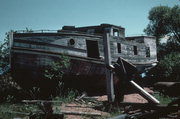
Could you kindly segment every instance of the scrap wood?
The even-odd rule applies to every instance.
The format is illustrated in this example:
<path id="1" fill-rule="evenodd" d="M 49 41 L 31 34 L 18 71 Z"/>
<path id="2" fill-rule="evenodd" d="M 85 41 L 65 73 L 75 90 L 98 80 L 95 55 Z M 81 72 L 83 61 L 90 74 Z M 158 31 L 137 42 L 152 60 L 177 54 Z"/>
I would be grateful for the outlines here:
<path id="1" fill-rule="evenodd" d="M 127 119 L 128 115 L 126 114 L 122 114 L 117 116 L 109 118 L 107 119 Z"/>
<path id="2" fill-rule="evenodd" d="M 95 97 L 89 97 L 87 96 L 82 98 L 87 99 L 92 99 L 97 100 L 99 98 Z"/>
<path id="3" fill-rule="evenodd" d="M 95 106 L 88 106 L 76 105 L 65 105 L 65 107 L 73 107 L 77 108 L 75 107 L 80 108 L 93 108 Z"/>
<path id="4" fill-rule="evenodd" d="M 101 113 L 95 112 L 83 112 L 77 111 L 79 112 L 75 111 L 61 111 L 61 113 L 72 115 L 84 115 L 97 116 L 101 116 Z"/>
<path id="5" fill-rule="evenodd" d="M 4 113 L 10 113 L 15 114 L 26 115 L 27 116 L 31 114 L 31 113 L 20 112 L 14 111 L 7 111 Z"/>
<path id="6" fill-rule="evenodd" d="M 88 95 L 85 93 L 83 93 L 80 97 L 76 98 L 75 101 L 79 101 L 80 100 L 84 97 Z"/>
<path id="7" fill-rule="evenodd" d="M 166 117 L 168 115 L 178 111 L 179 109 L 179 108 L 174 106 L 170 107 L 158 106 L 160 107 L 154 110 L 149 111 L 151 112 L 144 112 L 146 113 L 142 112 L 141 114 L 137 115 L 136 116 L 136 112 L 134 116 L 134 114 L 130 115 L 135 118 L 142 119 L 150 119 L 162 117 Z"/>

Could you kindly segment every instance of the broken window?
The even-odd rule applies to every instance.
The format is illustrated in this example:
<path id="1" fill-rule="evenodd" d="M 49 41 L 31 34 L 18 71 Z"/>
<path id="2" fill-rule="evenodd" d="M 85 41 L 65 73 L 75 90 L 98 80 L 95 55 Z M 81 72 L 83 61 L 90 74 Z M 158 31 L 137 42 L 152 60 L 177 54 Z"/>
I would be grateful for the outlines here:
<path id="1" fill-rule="evenodd" d="M 134 55 L 137 55 L 138 54 L 137 50 L 137 46 L 133 46 L 134 51 Z"/>
<path id="2" fill-rule="evenodd" d="M 146 57 L 150 57 L 150 47 L 146 47 Z"/>
<path id="3" fill-rule="evenodd" d="M 121 53 L 121 43 L 117 43 L 118 53 Z"/>
<path id="4" fill-rule="evenodd" d="M 99 57 L 100 55 L 99 54 L 98 41 L 96 41 L 86 40 L 87 52 L 87 56 L 93 58 L 101 58 Z"/>

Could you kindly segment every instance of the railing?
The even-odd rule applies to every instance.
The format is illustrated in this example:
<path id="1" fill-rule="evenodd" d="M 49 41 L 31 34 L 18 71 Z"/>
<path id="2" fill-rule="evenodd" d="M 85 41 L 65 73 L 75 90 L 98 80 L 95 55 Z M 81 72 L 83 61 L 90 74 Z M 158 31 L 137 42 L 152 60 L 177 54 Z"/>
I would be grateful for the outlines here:
<path id="1" fill-rule="evenodd" d="M 51 30 L 43 29 L 41 30 L 18 30 L 14 32 L 17 33 L 46 33 L 53 32 L 57 32 L 57 30 Z"/>

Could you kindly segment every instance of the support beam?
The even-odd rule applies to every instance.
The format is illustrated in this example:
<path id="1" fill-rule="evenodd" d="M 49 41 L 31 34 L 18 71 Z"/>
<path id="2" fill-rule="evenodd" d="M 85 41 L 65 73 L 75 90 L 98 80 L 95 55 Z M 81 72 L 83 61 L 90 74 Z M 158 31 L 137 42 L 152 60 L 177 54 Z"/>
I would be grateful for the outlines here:
<path id="1" fill-rule="evenodd" d="M 106 69 L 106 83 L 107 89 L 108 101 L 110 102 L 114 102 L 115 98 L 114 91 L 113 76 L 113 72 L 107 68 Z M 104 50 L 105 64 L 106 66 L 110 66 L 111 64 L 111 57 L 110 46 L 110 42 L 109 33 L 105 33 L 103 38 Z"/>
<path id="2" fill-rule="evenodd" d="M 12 32 L 8 32 L 9 42 L 9 59 L 10 69 L 11 67 L 11 49 L 13 45 L 13 32 L 11 31 Z"/>

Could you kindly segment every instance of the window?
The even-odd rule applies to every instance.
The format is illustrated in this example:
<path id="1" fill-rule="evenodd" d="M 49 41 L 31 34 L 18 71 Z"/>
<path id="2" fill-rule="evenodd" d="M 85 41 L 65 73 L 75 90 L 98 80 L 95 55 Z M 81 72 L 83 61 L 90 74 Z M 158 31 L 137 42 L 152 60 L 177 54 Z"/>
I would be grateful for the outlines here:
<path id="1" fill-rule="evenodd" d="M 86 40 L 87 52 L 87 56 L 93 58 L 100 58 L 99 52 L 98 41 L 96 41 Z"/>
<path id="2" fill-rule="evenodd" d="M 117 29 L 113 29 L 113 36 L 114 36 L 118 37 L 119 35 L 119 31 Z"/>
<path id="3" fill-rule="evenodd" d="M 150 57 L 150 47 L 146 47 L 146 57 Z"/>
<path id="4" fill-rule="evenodd" d="M 117 47 L 118 53 L 121 53 L 121 43 L 117 43 Z"/>
<path id="5" fill-rule="evenodd" d="M 134 55 L 137 55 L 138 54 L 137 50 L 137 46 L 133 46 L 134 51 Z"/>
<path id="6" fill-rule="evenodd" d="M 87 33 L 92 34 L 96 33 L 95 32 L 95 29 L 89 29 L 88 28 Z"/>

